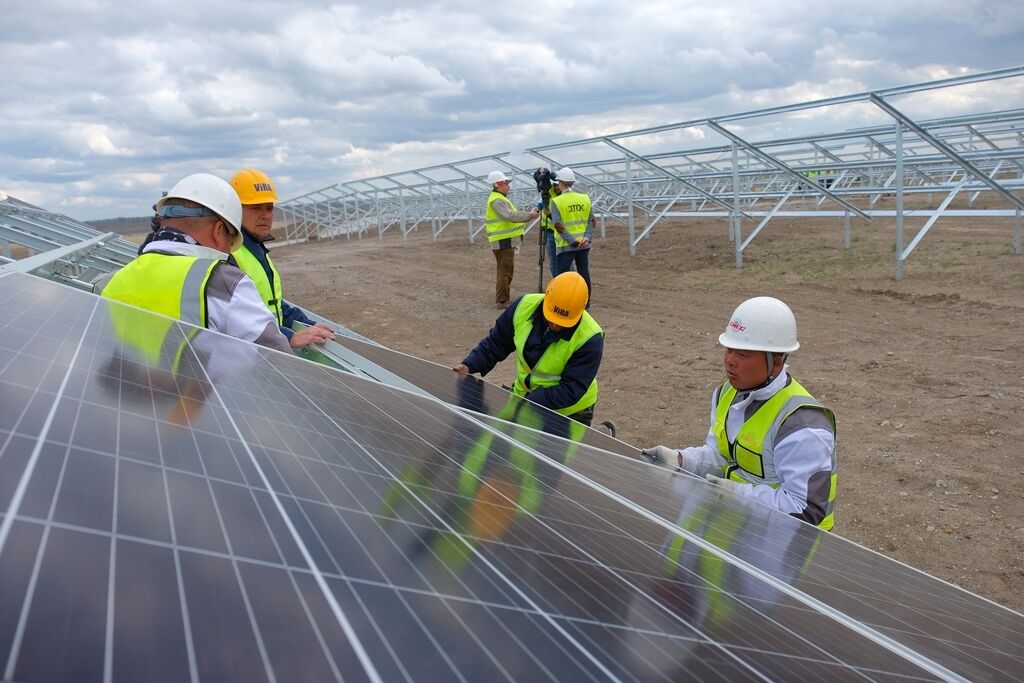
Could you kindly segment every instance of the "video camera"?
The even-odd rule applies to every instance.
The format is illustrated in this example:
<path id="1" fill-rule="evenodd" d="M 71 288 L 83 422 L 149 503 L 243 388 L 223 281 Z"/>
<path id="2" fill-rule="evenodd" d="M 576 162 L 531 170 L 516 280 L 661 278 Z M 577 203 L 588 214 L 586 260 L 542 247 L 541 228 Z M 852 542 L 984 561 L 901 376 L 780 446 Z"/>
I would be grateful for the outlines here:
<path id="1" fill-rule="evenodd" d="M 536 184 L 536 190 L 540 193 L 542 204 L 546 207 L 548 203 L 550 196 L 549 192 L 553 184 L 557 179 L 556 173 L 544 167 L 540 167 L 532 174 Z"/>

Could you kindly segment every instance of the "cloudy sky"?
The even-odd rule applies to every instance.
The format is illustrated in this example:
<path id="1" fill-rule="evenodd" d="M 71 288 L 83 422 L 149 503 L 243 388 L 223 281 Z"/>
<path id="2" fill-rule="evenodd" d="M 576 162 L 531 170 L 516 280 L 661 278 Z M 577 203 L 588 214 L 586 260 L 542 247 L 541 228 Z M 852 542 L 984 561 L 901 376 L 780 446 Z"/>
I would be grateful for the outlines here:
<path id="1" fill-rule="evenodd" d="M 860 3 L 656 0 L 481 3 L 447 0 L 443 3 L 382 0 L 353 4 L 275 0 L 182 0 L 172 3 L 143 0 L 9 0 L 0 19 L 0 191 L 79 219 L 145 215 L 160 192 L 188 173 L 206 171 L 227 177 L 243 166 L 261 167 L 276 180 L 282 200 L 333 183 L 531 146 L 1024 64 L 1024 4 L 1020 0 Z M 1022 106 L 1020 79 L 990 87 L 987 106 Z M 946 100 L 931 107 L 959 106 Z"/>

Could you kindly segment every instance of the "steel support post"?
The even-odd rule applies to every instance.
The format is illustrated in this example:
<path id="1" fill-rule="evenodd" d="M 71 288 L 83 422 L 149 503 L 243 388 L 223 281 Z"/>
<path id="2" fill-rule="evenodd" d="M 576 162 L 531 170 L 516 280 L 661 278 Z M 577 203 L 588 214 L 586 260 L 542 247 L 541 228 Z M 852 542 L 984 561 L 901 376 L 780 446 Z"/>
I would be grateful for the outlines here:
<path id="1" fill-rule="evenodd" d="M 407 221 L 405 199 L 404 191 L 400 189 L 399 200 L 400 222 L 400 229 L 403 237 L 403 241 L 407 241 L 408 239 Z"/>
<path id="2" fill-rule="evenodd" d="M 469 243 L 474 244 L 474 237 L 473 224 L 471 210 L 471 192 L 469 179 L 467 178 L 465 182 L 466 202 L 466 218 Z"/>
<path id="3" fill-rule="evenodd" d="M 1013 244 L 1013 250 L 1015 254 L 1021 254 L 1022 246 L 1022 211 L 1018 208 L 1015 215 L 1015 230 Z"/>
<path id="4" fill-rule="evenodd" d="M 625 162 L 625 167 L 627 186 L 627 214 L 629 245 L 629 252 L 630 256 L 636 256 L 636 225 L 634 213 L 633 192 L 633 181 L 631 163 L 631 159 L 627 156 Z"/>
<path id="5" fill-rule="evenodd" d="M 900 281 L 904 276 L 904 199 L 903 192 L 904 188 L 903 167 L 904 156 L 903 143 L 903 126 L 902 122 L 897 122 L 895 132 L 896 159 L 895 180 L 896 223 L 895 268 L 895 280 Z"/>
<path id="6" fill-rule="evenodd" d="M 375 187 L 373 195 L 374 199 L 374 207 L 377 214 L 378 230 L 379 240 L 383 240 L 384 226 L 384 217 L 382 213 L 382 205 L 379 196 L 378 190 Z"/>
<path id="7" fill-rule="evenodd" d="M 730 238 L 734 241 L 735 255 L 735 268 L 742 268 L 742 246 L 740 216 L 740 194 L 739 179 L 738 156 L 738 144 L 732 143 L 732 172 L 733 194 L 733 211 L 730 219 L 731 223 Z"/>

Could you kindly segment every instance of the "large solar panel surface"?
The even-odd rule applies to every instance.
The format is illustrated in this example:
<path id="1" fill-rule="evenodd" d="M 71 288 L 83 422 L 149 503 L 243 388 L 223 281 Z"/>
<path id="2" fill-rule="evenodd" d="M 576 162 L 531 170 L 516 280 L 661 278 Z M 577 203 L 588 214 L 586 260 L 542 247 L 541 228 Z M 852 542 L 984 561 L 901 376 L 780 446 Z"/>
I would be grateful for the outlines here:
<path id="1" fill-rule="evenodd" d="M 957 588 L 875 554 L 842 539 L 774 515 L 765 517 L 755 505 L 738 519 L 735 507 L 724 514 L 718 509 L 693 510 L 692 495 L 685 499 L 691 485 L 678 482 L 684 496 L 664 487 L 665 472 L 616 459 L 591 454 L 571 460 L 570 467 L 588 480 L 600 483 L 626 501 L 637 503 L 665 520 L 676 521 L 703 539 L 776 579 L 791 583 L 811 598 L 942 662 L 951 646 L 957 649 L 956 657 L 976 658 L 996 667 L 1011 671 L 1020 668 L 1024 642 L 1019 615 L 998 609 L 986 617 L 992 606 Z M 439 397 L 466 410 L 502 417 L 504 421 L 483 419 L 489 427 L 519 439 L 531 420 L 547 434 L 530 436 L 532 447 L 556 460 L 580 448 L 553 436 L 574 437 L 582 442 L 635 458 L 636 449 L 590 429 L 581 434 L 549 411 L 523 409 L 530 404 L 476 378 L 459 378 L 446 367 L 378 346 L 343 339 L 340 343 Z M 740 537 L 724 531 L 740 524 L 745 532 Z M 1001 650 L 1017 654 L 1003 658 Z M 973 613 L 971 620 L 964 624 L 964 616 Z"/>
<path id="2" fill-rule="evenodd" d="M 140 312 L 27 275 L 0 275 L 0 406 L 0 675 L 4 681 L 647 680 L 1014 680 L 1024 674 L 1024 617 L 782 515 L 746 506 L 699 481 L 535 429 L 536 418 L 503 421 Z"/>

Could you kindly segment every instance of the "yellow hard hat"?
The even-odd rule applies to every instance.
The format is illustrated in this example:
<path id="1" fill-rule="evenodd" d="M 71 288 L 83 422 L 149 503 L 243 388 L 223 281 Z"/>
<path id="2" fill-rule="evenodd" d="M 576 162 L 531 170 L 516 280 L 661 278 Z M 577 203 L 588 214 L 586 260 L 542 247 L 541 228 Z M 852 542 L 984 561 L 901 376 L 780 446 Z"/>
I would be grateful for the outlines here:
<path id="1" fill-rule="evenodd" d="M 265 173 L 256 169 L 248 168 L 235 173 L 230 182 L 238 195 L 242 205 L 253 205 L 277 202 L 277 195 L 271 180 Z"/>
<path id="2" fill-rule="evenodd" d="M 571 327 L 577 324 L 582 316 L 589 299 L 589 292 L 585 281 L 579 273 L 570 271 L 559 275 L 552 279 L 546 288 L 543 305 L 544 316 L 548 322 L 564 327 Z"/>

